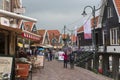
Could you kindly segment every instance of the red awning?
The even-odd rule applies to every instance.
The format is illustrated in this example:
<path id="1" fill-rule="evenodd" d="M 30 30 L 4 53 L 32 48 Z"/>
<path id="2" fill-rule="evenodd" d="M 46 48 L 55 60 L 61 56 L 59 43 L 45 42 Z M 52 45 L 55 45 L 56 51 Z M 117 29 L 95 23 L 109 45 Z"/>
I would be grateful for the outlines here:
<path id="1" fill-rule="evenodd" d="M 26 31 L 23 31 L 22 34 L 23 37 L 34 40 L 40 40 L 40 36 L 36 34 Z"/>

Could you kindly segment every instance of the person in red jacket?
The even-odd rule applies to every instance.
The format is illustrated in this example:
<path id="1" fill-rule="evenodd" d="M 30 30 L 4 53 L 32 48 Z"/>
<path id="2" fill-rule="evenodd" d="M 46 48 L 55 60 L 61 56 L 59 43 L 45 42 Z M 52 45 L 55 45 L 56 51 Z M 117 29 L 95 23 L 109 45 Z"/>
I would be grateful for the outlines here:
<path id="1" fill-rule="evenodd" d="M 64 55 L 63 53 L 64 61 L 64 68 L 67 68 L 68 56 L 66 51 Z"/>

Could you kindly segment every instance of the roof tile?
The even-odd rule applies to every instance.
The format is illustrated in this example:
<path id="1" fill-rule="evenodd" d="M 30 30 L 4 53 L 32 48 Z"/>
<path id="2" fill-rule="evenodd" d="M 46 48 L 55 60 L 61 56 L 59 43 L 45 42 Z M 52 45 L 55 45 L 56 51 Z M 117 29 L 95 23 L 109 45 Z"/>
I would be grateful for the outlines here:
<path id="1" fill-rule="evenodd" d="M 120 0 L 114 0 L 118 11 L 119 17 L 120 15 Z"/>

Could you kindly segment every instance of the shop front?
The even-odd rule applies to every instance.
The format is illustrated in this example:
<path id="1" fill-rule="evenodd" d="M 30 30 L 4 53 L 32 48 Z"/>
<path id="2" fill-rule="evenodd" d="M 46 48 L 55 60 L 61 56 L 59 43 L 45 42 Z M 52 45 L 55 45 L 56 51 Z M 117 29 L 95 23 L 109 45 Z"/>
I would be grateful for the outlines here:
<path id="1" fill-rule="evenodd" d="M 0 54 L 5 55 L 15 55 L 15 54 L 17 50 L 17 46 L 16 48 L 17 44 L 17 38 L 20 37 L 18 36 L 22 34 L 22 30 L 20 29 L 19 29 L 18 25 L 17 20 L 21 20 L 20 19 L 25 21 L 29 21 L 36 22 L 37 20 L 36 19 L 21 15 L 20 15 L 10 12 L 2 10 L 0 10 Z"/>
<path id="2" fill-rule="evenodd" d="M 11 55 L 15 54 L 15 50 L 16 44 L 15 46 L 16 40 L 16 38 L 19 33 L 20 35 L 22 31 L 21 30 L 17 28 L 13 28 L 10 24 L 8 19 L 3 17 L 1 17 L 0 20 L 0 54 Z"/>
<path id="3" fill-rule="evenodd" d="M 15 80 L 16 76 L 16 74 L 17 70 L 18 70 L 16 66 L 16 62 L 17 62 L 15 57 L 14 57 L 16 54 L 18 49 L 17 46 L 17 40 L 23 32 L 18 26 L 19 25 L 18 22 L 20 20 L 35 22 L 37 22 L 37 20 L 36 19 L 21 15 L 11 12 L 3 10 L 0 9 L 0 68 L 1 66 L 0 71 L 0 80 Z M 8 1 L 10 0 L 5 0 Z M 25 69 L 26 71 L 26 68 Z"/>
<path id="4" fill-rule="evenodd" d="M 26 48 L 30 48 L 32 44 L 36 44 L 34 43 L 39 42 L 40 38 L 40 35 L 35 34 L 31 32 L 23 30 L 21 34 L 20 36 L 19 34 L 18 42 L 18 46 L 24 48 L 25 49 Z"/>

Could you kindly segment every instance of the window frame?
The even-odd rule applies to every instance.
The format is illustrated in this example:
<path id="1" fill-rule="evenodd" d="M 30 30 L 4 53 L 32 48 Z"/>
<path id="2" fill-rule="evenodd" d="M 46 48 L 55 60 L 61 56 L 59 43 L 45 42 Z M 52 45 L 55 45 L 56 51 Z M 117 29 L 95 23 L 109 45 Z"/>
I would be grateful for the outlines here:
<path id="1" fill-rule="evenodd" d="M 113 45 L 119 45 L 119 34 L 118 36 L 119 28 L 117 27 L 115 28 L 111 28 L 110 31 L 110 44 Z"/>
<path id="2" fill-rule="evenodd" d="M 107 7 L 107 18 L 109 18 L 113 17 L 112 7 L 111 9 L 111 7 Z"/>

